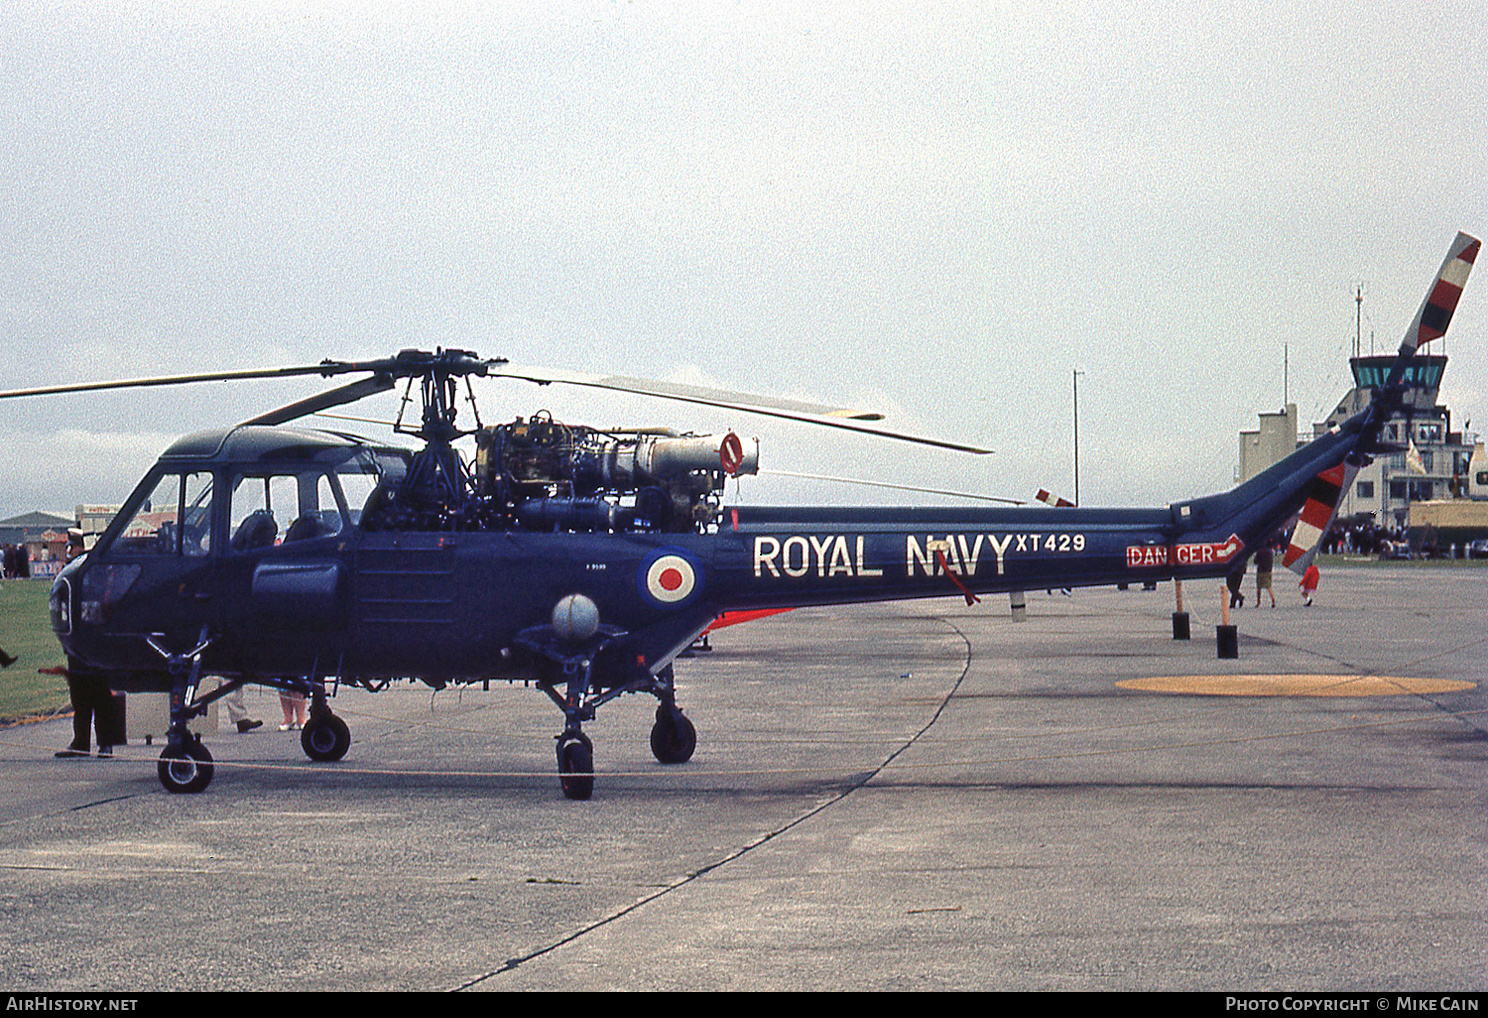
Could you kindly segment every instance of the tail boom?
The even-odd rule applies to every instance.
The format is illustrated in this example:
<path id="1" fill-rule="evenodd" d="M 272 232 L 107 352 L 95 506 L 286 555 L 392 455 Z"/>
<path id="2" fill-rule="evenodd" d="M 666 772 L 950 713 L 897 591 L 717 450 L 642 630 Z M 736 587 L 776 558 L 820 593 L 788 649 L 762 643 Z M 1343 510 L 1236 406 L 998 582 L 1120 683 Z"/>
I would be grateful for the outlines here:
<path id="1" fill-rule="evenodd" d="M 769 608 L 986 593 L 1226 576 L 1257 548 L 1299 518 L 1282 564 L 1301 573 L 1311 562 L 1359 468 L 1387 448 L 1380 443 L 1383 426 L 1401 404 L 1404 372 L 1419 345 L 1444 335 L 1480 247 L 1478 239 L 1457 234 L 1383 386 L 1368 407 L 1233 490 L 1155 509 L 1056 508 L 1058 501 L 1041 491 L 1046 507 L 987 509 L 738 507 L 730 512 L 731 527 L 720 532 L 718 608 L 730 611 Z"/>

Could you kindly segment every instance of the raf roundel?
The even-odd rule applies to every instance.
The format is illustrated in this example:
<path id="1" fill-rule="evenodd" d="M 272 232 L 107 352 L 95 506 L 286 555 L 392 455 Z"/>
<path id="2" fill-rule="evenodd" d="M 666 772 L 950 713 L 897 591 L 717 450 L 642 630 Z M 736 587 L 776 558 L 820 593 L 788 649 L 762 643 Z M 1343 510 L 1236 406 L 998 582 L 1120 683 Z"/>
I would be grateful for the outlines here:
<path id="1" fill-rule="evenodd" d="M 678 605 L 691 600 L 701 587 L 701 576 L 693 558 L 677 549 L 668 548 L 660 550 L 648 558 L 642 567 L 638 577 L 640 589 L 646 597 L 654 603 L 667 606 Z"/>

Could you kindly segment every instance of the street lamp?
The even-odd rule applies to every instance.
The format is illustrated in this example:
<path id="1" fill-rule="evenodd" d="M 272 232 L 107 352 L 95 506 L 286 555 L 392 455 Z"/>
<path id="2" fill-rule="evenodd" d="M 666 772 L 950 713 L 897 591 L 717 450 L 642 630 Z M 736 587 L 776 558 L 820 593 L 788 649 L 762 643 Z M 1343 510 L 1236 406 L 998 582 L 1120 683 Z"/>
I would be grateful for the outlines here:
<path id="1" fill-rule="evenodd" d="M 1072 373 L 1073 381 L 1073 416 L 1074 420 L 1073 441 L 1074 491 L 1074 505 L 1080 505 L 1079 460 L 1079 424 L 1078 401 L 1078 377 L 1085 373 L 1074 369 Z"/>

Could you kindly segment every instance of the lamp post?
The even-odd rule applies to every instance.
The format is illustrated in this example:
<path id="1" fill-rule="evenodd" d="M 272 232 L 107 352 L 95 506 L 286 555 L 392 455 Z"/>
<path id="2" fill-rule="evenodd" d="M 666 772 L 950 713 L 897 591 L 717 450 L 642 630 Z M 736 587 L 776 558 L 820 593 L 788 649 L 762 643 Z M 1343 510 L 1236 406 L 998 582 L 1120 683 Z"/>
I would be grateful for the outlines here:
<path id="1" fill-rule="evenodd" d="M 1078 402 L 1078 377 L 1084 373 L 1075 369 L 1072 373 L 1073 383 L 1073 455 L 1074 479 L 1074 505 L 1080 505 L 1079 458 L 1079 425 Z"/>

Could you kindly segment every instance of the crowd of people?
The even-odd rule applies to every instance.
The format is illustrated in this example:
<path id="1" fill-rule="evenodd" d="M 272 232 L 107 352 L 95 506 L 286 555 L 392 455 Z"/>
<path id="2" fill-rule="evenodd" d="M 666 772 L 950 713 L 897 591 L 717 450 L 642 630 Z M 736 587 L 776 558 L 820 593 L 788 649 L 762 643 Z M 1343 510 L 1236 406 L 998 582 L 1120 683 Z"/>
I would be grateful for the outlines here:
<path id="1" fill-rule="evenodd" d="M 23 546 L 7 544 L 0 547 L 3 548 L 3 565 L 0 565 L 0 575 L 7 579 L 16 578 L 27 578 L 31 575 L 29 554 Z"/>
<path id="2" fill-rule="evenodd" d="M 1403 526 L 1382 526 L 1369 519 L 1337 520 L 1325 536 L 1320 549 L 1322 554 L 1394 555 L 1400 548 L 1408 547 L 1408 534 Z"/>

